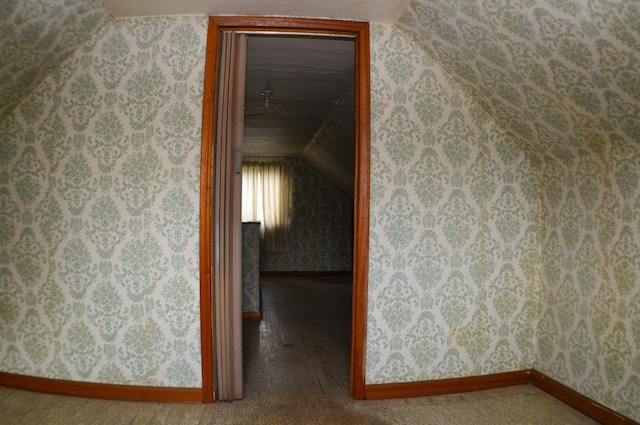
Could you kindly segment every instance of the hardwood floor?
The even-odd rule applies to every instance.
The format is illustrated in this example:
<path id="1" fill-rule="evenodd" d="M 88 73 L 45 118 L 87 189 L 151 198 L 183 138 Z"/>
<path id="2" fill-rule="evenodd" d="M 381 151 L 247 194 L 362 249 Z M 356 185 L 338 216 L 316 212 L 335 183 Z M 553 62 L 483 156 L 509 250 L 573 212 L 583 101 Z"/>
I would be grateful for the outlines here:
<path id="1" fill-rule="evenodd" d="M 245 320 L 243 324 L 243 335 L 245 378 L 245 398 L 249 399 L 272 394 L 299 396 L 302 392 L 309 396 L 318 394 L 348 396 L 349 390 L 350 340 L 351 334 L 351 282 L 346 278 L 262 278 L 263 307 L 262 322 Z"/>

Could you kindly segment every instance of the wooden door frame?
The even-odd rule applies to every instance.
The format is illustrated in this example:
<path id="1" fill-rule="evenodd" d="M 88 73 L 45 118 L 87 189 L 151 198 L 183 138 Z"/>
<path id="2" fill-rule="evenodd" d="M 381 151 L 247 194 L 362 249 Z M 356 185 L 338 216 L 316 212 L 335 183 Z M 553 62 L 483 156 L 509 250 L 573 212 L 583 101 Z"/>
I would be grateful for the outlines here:
<path id="1" fill-rule="evenodd" d="M 200 296 L 202 375 L 202 402 L 211 402 L 215 401 L 214 386 L 213 314 L 212 291 L 212 249 L 211 236 L 212 226 L 221 225 L 226 223 L 212 223 L 211 214 L 212 198 L 213 136 L 215 132 L 215 94 L 217 74 L 218 40 L 220 31 L 239 31 L 284 34 L 317 34 L 347 36 L 355 38 L 355 70 L 356 74 L 355 89 L 355 176 L 354 201 L 353 282 L 350 396 L 355 399 L 365 399 L 365 374 L 366 324 L 368 281 L 370 144 L 370 67 L 369 24 L 365 22 L 296 18 L 211 16 L 209 22 L 204 83 L 200 181 Z"/>

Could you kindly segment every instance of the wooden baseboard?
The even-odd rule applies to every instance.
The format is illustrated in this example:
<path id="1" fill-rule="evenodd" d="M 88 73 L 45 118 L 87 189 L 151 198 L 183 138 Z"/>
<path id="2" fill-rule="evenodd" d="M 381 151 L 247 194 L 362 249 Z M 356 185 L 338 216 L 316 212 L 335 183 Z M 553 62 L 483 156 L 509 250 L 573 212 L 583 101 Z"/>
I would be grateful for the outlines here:
<path id="1" fill-rule="evenodd" d="M 620 425 L 640 425 L 638 422 L 622 415 L 603 405 L 558 382 L 535 370 L 531 370 L 531 384 L 532 384 L 596 421 L 603 424 Z"/>
<path id="2" fill-rule="evenodd" d="M 472 377 L 446 379 L 427 381 L 391 384 L 371 384 L 365 386 L 365 398 L 371 400 L 379 399 L 402 398 L 449 394 L 492 389 L 531 383 L 530 370 L 523 371 L 519 371 Z"/>
<path id="3" fill-rule="evenodd" d="M 346 271 L 260 271 L 260 277 L 295 277 L 302 276 L 300 277 L 309 276 L 352 276 L 353 272 L 348 270 Z"/>
<path id="4" fill-rule="evenodd" d="M 621 425 L 640 425 L 638 422 L 622 415 L 562 384 L 548 377 L 534 369 L 519 371 L 480 376 L 405 383 L 379 384 L 365 385 L 365 398 L 370 400 L 427 396 L 459 393 L 499 388 L 525 384 L 532 384 L 589 417 L 602 424 Z"/>
<path id="5" fill-rule="evenodd" d="M 372 400 L 428 396 L 468 392 L 506 387 L 525 384 L 532 384 L 601 424 L 622 425 L 640 425 L 639 422 L 620 414 L 605 406 L 550 378 L 534 369 L 519 371 L 480 376 L 405 383 L 371 384 L 365 386 L 365 399 Z M 175 388 L 119 385 L 71 381 L 29 376 L 0 372 L 0 386 L 52 394 L 102 399 L 171 403 L 183 403 L 194 404 L 201 403 L 203 399 L 203 392 L 201 388 Z"/>
<path id="6" fill-rule="evenodd" d="M 261 320 L 261 312 L 243 312 L 242 315 L 242 319 L 255 320 Z"/>
<path id="7" fill-rule="evenodd" d="M 197 404 L 203 401 L 203 388 L 177 388 L 119 385 L 83 382 L 71 381 L 29 376 L 0 372 L 0 386 L 30 391 L 61 395 L 90 398 L 135 401 L 171 403 Z"/>

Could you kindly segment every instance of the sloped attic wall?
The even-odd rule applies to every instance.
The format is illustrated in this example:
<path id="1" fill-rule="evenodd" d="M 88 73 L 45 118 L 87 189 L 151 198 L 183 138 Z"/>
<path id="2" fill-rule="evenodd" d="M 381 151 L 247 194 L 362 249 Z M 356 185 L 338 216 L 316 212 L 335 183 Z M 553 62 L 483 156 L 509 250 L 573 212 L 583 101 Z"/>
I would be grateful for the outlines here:
<path id="1" fill-rule="evenodd" d="M 207 25 L 207 17 L 115 19 L 96 34 L 38 86 L 36 90 L 0 124 L 0 204 L 0 370 L 20 374 L 91 382 L 200 388 L 198 225 L 199 171 L 203 78 Z"/>
<path id="2" fill-rule="evenodd" d="M 539 196 L 539 224 L 537 234 L 541 262 L 539 276 L 541 284 L 540 320 L 535 368 L 588 396 L 635 419 L 639 419 L 640 367 L 640 255 L 639 244 L 640 164 L 640 5 L 633 0 L 616 2 L 596 1 L 489 0 L 479 3 L 463 1 L 439 2 L 422 0 L 412 2 L 397 24 L 413 35 L 491 116 L 513 141 L 534 158 Z"/>
<path id="3" fill-rule="evenodd" d="M 0 8 L 0 88 L 0 121 L 10 113 L 25 97 L 29 95 L 48 73 L 55 69 L 82 44 L 111 19 L 111 15 L 106 9 L 102 0 L 4 0 Z"/>
<path id="4" fill-rule="evenodd" d="M 414 2 L 398 26 L 372 25 L 372 184 L 371 285 L 367 371 L 370 382 L 392 382 L 536 367 L 627 414 L 637 401 L 638 339 L 639 320 L 637 293 L 638 153 L 617 122 L 634 129 L 633 93 L 605 92 L 607 99 L 627 99 L 611 120 L 578 120 L 593 131 L 580 131 L 570 117 L 566 128 L 538 137 L 559 109 L 527 104 L 508 116 L 510 108 L 494 108 L 474 87 L 485 88 L 492 103 L 508 102 L 492 93 L 509 88 L 463 78 L 484 56 L 470 51 L 467 66 L 458 55 L 462 42 L 442 55 L 442 64 L 480 100 L 481 108 L 467 97 L 422 48 L 441 58 L 430 42 L 447 39 L 431 33 L 436 27 L 462 31 L 470 28 L 461 7 L 443 6 L 438 20 L 422 13 L 431 9 Z M 58 378 L 167 385 L 198 385 L 197 289 L 197 218 L 189 208 L 197 198 L 197 163 L 202 83 L 195 64 L 204 60 L 206 20 L 202 17 L 122 20 L 109 26 L 66 63 L 1 125 L 0 209 L 0 325 L 2 370 Z M 536 63 L 532 47 L 513 57 L 527 68 L 492 67 L 529 94 L 520 101 L 545 100 L 534 93 L 553 93 L 545 86 L 517 85 L 518 77 L 549 83 L 547 53 Z M 173 281 L 142 288 L 154 292 L 142 302 L 131 300 L 123 281 L 149 283 L 153 269 L 131 259 L 146 253 L 163 259 L 163 276 Z M 77 130 L 68 107 L 94 84 L 99 94 L 90 96 L 99 109 L 88 118 L 89 131 Z M 137 103 L 127 92 L 147 78 L 156 82 L 164 79 L 170 90 L 146 91 Z M 101 170 L 95 148 L 122 153 L 111 172 Z M 125 176 L 144 207 L 135 215 L 126 209 L 136 198 L 123 199 Z M 174 250 L 157 223 L 167 223 L 187 248 Z M 634 61 L 634 50 L 624 46 L 635 38 L 628 37 L 609 52 L 623 51 L 620 60 Z M 115 250 L 110 260 L 97 255 L 96 235 Z M 171 203 L 167 192 L 156 192 L 160 181 L 166 190 L 186 194 L 186 202 Z M 69 208 L 82 200 L 87 181 L 91 188 L 83 213 L 76 214 Z M 136 130 L 131 120 L 148 112 L 152 125 Z M 517 135 L 524 116 L 537 137 Z M 93 206 L 104 198 L 110 206 L 104 216 L 93 214 Z M 445 234 L 445 227 L 471 230 L 473 241 L 453 233 Z M 136 348 L 135 339 L 147 336 L 153 346 Z M 430 350 L 431 335 L 444 343 L 442 350 Z M 113 323 L 116 339 L 105 340 L 102 333 Z M 625 35 L 638 24 L 629 24 L 609 33 Z M 112 54 L 115 60 L 99 75 L 101 61 Z M 72 286 L 91 281 L 84 297 Z M 566 294 L 574 302 L 567 311 L 559 299 Z M 535 253 L 544 254 L 543 263 L 536 271 Z M 499 17 L 508 7 L 501 5 L 490 14 Z M 71 260 L 83 276 L 69 273 Z M 532 230 L 535 209 L 539 210 L 537 230 Z M 61 274 L 69 278 L 69 287 L 59 285 Z M 117 59 L 124 40 L 125 63 Z M 407 232 L 415 227 L 423 244 Z M 634 19 L 628 1 L 629 13 L 616 19 Z M 192 71 L 173 73 L 184 65 Z M 184 103 L 186 110 L 168 109 Z M 533 331 L 539 321 L 539 339 Z M 479 43 L 490 54 L 492 47 Z"/>
<path id="5" fill-rule="evenodd" d="M 337 185 L 352 199 L 354 195 L 355 165 L 355 88 L 352 81 L 340 97 L 322 126 L 304 151 L 304 157 Z"/>

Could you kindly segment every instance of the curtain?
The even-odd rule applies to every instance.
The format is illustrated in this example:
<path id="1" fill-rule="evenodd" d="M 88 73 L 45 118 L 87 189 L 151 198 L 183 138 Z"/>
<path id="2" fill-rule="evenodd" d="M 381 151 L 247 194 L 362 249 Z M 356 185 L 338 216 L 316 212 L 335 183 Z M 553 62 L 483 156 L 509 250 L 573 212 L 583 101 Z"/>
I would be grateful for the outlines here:
<path id="1" fill-rule="evenodd" d="M 222 32 L 220 39 L 219 76 L 216 91 L 217 112 L 216 117 L 216 132 L 213 148 L 214 173 L 212 177 L 212 273 L 214 317 L 214 341 L 216 373 L 216 398 L 222 400 L 234 400 L 243 398 L 242 347 L 242 321 L 241 254 L 241 196 L 241 181 L 240 170 L 236 168 L 236 159 L 240 151 L 243 134 L 243 125 L 247 36 L 230 32 Z"/>
<path id="2" fill-rule="evenodd" d="M 282 162 L 245 162 L 242 167 L 242 221 L 259 221 L 261 225 L 261 233 L 264 250 L 270 252 L 286 252 L 290 202 L 290 189 L 291 173 L 289 164 Z"/>
<path id="3" fill-rule="evenodd" d="M 262 210 L 262 185 L 261 168 L 260 163 L 252 162 L 243 162 L 242 167 L 242 191 L 241 216 L 242 222 L 260 222 L 261 238 L 264 238 L 264 228 Z"/>

